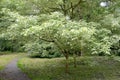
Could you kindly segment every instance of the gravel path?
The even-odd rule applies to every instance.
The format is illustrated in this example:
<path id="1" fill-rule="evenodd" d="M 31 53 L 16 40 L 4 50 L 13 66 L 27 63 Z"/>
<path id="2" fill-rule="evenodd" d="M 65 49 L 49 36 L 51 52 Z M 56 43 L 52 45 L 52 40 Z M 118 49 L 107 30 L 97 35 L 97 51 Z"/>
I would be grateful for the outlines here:
<path id="1" fill-rule="evenodd" d="M 18 59 L 15 59 L 13 60 L 6 66 L 4 70 L 0 71 L 0 78 L 3 78 L 5 80 L 31 80 L 22 72 L 21 71 L 17 66 L 17 63 Z"/>

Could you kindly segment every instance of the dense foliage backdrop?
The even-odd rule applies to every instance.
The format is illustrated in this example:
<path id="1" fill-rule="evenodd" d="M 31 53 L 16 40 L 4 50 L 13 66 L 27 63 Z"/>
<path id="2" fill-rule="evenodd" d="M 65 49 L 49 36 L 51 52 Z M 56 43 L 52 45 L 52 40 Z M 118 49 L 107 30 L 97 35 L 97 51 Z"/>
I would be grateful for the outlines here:
<path id="1" fill-rule="evenodd" d="M 120 27 L 120 1 L 118 0 L 0 0 L 0 51 L 5 51 L 22 52 L 26 51 L 32 55 L 40 57 L 57 57 L 64 56 L 67 58 L 69 54 L 88 55 L 94 54 L 101 55 L 120 55 L 120 31 L 119 33 Z M 107 5 L 104 7 L 100 6 L 101 1 L 102 2 L 107 2 Z"/>

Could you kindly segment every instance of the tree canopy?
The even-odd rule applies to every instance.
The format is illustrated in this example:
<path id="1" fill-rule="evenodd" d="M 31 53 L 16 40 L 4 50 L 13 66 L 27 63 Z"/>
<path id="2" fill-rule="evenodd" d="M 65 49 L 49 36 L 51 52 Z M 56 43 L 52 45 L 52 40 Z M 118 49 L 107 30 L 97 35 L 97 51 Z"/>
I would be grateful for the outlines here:
<path id="1" fill-rule="evenodd" d="M 60 55 L 59 53 L 63 53 L 64 56 L 67 57 L 66 54 L 77 54 L 75 53 L 84 54 L 96 54 L 109 55 L 113 54 L 118 55 L 120 50 L 119 51 L 120 47 L 119 45 L 120 41 L 120 35 L 119 31 L 120 25 L 119 5 L 120 1 L 116 0 L 109 0 L 105 1 L 103 0 L 99 1 L 93 0 L 44 0 L 17 0 L 19 1 L 13 0 L 1 0 L 0 3 L 0 45 L 1 43 L 0 50 L 2 51 L 6 50 L 10 50 L 14 51 L 18 49 L 19 46 L 20 50 L 17 51 L 26 51 L 29 53 L 36 53 L 40 56 L 51 54 Z M 108 5 L 104 7 L 100 6 L 101 1 L 102 2 L 106 2 Z"/>

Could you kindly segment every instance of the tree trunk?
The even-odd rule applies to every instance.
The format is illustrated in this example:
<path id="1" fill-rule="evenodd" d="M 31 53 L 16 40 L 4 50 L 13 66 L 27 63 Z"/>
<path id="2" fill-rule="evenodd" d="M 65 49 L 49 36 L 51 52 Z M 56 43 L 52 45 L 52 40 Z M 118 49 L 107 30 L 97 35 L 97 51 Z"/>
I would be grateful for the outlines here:
<path id="1" fill-rule="evenodd" d="M 83 54 L 83 44 L 82 46 L 83 41 L 81 41 L 81 57 Z"/>
<path id="2" fill-rule="evenodd" d="M 69 73 L 69 68 L 68 70 L 69 66 L 68 59 L 69 58 L 68 53 L 66 53 L 65 58 L 66 58 L 66 62 L 65 66 L 66 70 L 64 71 L 67 73 Z"/>
<path id="3" fill-rule="evenodd" d="M 78 67 L 77 66 L 76 58 L 76 54 L 74 52 L 73 56 L 74 60 L 74 68 Z"/>

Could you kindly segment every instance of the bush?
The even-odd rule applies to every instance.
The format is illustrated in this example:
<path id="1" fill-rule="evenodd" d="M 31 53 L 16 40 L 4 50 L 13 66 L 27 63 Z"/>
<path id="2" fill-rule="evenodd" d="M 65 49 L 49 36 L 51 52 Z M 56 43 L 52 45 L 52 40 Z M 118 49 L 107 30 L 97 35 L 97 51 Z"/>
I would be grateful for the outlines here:
<path id="1" fill-rule="evenodd" d="M 25 49 L 28 53 L 28 55 L 32 57 L 43 58 L 49 58 L 58 57 L 62 56 L 58 50 L 53 43 L 49 43 L 45 42 L 41 41 L 43 42 L 38 42 L 30 43 L 25 45 Z"/>

